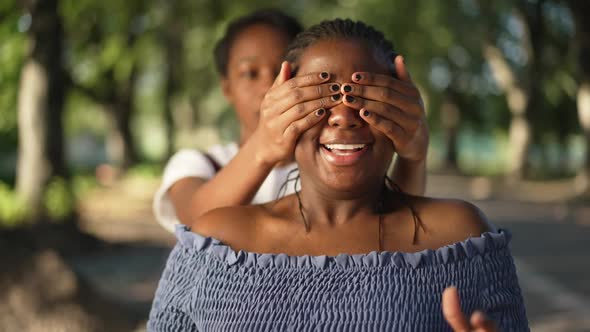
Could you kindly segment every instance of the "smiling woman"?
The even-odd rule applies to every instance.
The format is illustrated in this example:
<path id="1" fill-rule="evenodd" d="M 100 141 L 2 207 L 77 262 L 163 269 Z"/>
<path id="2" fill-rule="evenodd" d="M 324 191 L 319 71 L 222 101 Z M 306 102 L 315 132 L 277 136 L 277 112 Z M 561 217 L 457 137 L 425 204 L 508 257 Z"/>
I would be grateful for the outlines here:
<path id="1" fill-rule="evenodd" d="M 306 109 L 312 115 L 293 122 L 286 130 L 298 138 L 294 151 L 301 183 L 300 190 L 277 201 L 261 205 L 231 207 L 214 210 L 199 218 L 192 231 L 185 227 L 177 228 L 178 243 L 169 259 L 157 292 L 148 326 L 150 330 L 165 330 L 171 326 L 201 331 L 254 330 L 384 330 L 437 331 L 471 329 L 493 330 L 492 321 L 503 330 L 527 330 L 527 321 L 513 262 L 508 247 L 509 233 L 494 229 L 476 207 L 463 201 L 435 199 L 404 194 L 385 176 L 394 153 L 405 146 L 400 124 L 424 112 L 420 95 L 407 74 L 403 61 L 379 32 L 361 22 L 334 20 L 316 25 L 298 36 L 289 49 L 278 80 L 291 72 L 297 73 L 289 85 L 274 83 L 283 98 L 263 102 L 262 115 L 273 110 L 264 106 L 294 98 L 317 97 L 326 89 L 339 92 L 330 103 L 312 103 L 287 110 L 295 118 Z M 462 310 L 472 317 L 470 324 L 462 314 L 454 287 L 445 293 L 444 317 L 442 292 L 454 284 L 462 297 Z M 306 89 L 304 82 L 315 82 L 318 76 L 327 79 L 327 84 Z"/>

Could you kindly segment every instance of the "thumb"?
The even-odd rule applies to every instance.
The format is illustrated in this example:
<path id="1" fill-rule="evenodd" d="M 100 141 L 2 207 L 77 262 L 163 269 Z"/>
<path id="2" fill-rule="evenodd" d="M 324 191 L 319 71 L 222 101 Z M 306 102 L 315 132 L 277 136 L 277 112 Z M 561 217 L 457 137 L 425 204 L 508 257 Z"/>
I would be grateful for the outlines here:
<path id="1" fill-rule="evenodd" d="M 394 59 L 395 70 L 400 80 L 408 82 L 412 82 L 412 80 L 406 66 L 404 57 L 401 55 L 397 55 Z"/>
<path id="2" fill-rule="evenodd" d="M 284 60 L 281 64 L 281 68 L 279 73 L 275 79 L 273 83 L 272 87 L 275 87 L 280 85 L 287 81 L 287 80 L 291 78 L 291 66 L 289 62 L 285 61 Z"/>
<path id="3" fill-rule="evenodd" d="M 443 314 L 446 320 L 453 330 L 454 331 L 460 331 L 462 332 L 471 330 L 470 329 L 469 323 L 461 310 L 459 297 L 458 292 L 456 287 L 449 287 L 444 290 L 442 297 L 442 308 Z"/>

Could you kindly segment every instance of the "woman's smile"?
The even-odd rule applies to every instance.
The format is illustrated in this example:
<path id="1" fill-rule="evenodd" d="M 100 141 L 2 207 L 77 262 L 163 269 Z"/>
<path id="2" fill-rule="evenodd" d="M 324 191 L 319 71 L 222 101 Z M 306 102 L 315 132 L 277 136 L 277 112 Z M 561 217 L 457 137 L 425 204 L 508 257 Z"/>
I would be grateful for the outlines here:
<path id="1" fill-rule="evenodd" d="M 320 153 L 327 162 L 336 166 L 347 166 L 352 165 L 359 161 L 366 153 L 370 148 L 371 145 L 366 143 L 332 143 L 328 144 L 320 144 Z"/>

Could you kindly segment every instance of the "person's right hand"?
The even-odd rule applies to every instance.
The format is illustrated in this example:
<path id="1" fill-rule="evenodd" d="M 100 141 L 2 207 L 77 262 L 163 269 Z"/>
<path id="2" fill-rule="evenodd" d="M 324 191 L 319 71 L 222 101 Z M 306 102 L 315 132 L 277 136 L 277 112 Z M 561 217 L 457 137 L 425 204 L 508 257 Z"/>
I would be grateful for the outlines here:
<path id="1" fill-rule="evenodd" d="M 447 287 L 444 291 L 442 297 L 442 309 L 444 317 L 448 323 L 455 332 L 499 332 L 496 326 L 482 311 L 475 311 L 468 320 L 461 310 L 460 304 L 460 300 L 457 288 L 455 287 Z"/>
<path id="2" fill-rule="evenodd" d="M 291 78 L 291 65 L 286 61 L 282 63 L 280 72 L 261 103 L 260 119 L 257 127 L 251 138 L 257 143 L 257 159 L 267 165 L 273 166 L 279 162 L 292 158 L 297 140 L 302 133 L 319 123 L 326 115 L 326 109 L 341 102 L 340 85 L 336 83 L 327 83 L 330 78 L 330 74 L 326 72 L 309 74 Z"/>

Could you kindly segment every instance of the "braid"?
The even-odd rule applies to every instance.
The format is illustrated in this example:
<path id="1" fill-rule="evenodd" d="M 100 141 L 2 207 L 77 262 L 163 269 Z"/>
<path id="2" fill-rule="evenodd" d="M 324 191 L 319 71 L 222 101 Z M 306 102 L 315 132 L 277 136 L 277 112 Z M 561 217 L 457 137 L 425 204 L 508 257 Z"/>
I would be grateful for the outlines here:
<path id="1" fill-rule="evenodd" d="M 360 21 L 353 21 L 349 19 L 335 19 L 325 21 L 313 26 L 301 33 L 297 35 L 287 49 L 287 53 L 285 59 L 292 64 L 294 68 L 297 68 L 299 59 L 304 50 L 318 42 L 333 39 L 350 39 L 362 41 L 375 50 L 379 58 L 389 64 L 391 72 L 395 76 L 395 70 L 393 64 L 393 59 L 397 54 L 394 50 L 393 44 L 384 37 L 383 33 L 368 25 Z"/>

